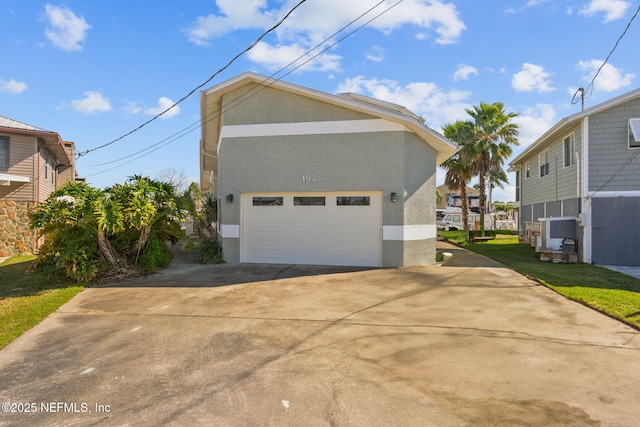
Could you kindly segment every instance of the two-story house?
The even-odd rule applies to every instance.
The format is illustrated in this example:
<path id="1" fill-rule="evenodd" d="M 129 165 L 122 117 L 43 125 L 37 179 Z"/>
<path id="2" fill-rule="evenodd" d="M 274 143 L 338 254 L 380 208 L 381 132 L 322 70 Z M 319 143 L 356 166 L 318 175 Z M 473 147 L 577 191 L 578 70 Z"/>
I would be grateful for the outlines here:
<path id="1" fill-rule="evenodd" d="M 44 200 L 59 186 L 76 178 L 74 157 L 75 151 L 74 143 L 63 141 L 59 134 L 12 119 L 0 116 L 0 259 L 17 254 L 32 253 L 37 249 L 38 236 L 30 230 L 27 213 Z"/>
<path id="2" fill-rule="evenodd" d="M 578 239 L 579 259 L 584 262 L 605 265 L 640 266 L 640 88 L 562 119 L 510 163 L 510 170 L 516 171 L 516 195 L 519 211 L 519 229 L 524 232 L 526 223 L 539 223 L 548 225 L 552 223 L 562 225 L 554 229 L 547 226 L 548 239 L 556 244 L 568 237 Z"/>
<path id="3" fill-rule="evenodd" d="M 427 126 L 424 119 L 401 106 L 353 93 L 335 95 L 250 73 L 246 73 L 201 92 L 202 137 L 201 142 L 201 188 L 219 197 L 219 235 L 226 263 L 258 263 L 381 266 L 428 265 L 434 263 L 437 232 L 435 213 L 436 167 L 457 151 L 457 146 Z"/>

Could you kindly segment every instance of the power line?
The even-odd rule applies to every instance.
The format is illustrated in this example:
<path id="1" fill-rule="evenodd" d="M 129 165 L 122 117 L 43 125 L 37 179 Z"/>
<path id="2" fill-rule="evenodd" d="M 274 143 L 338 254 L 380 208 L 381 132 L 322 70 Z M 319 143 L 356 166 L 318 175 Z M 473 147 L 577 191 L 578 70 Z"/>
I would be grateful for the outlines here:
<path id="1" fill-rule="evenodd" d="M 264 79 L 259 86 L 256 86 L 232 100 L 225 106 L 225 112 L 234 108 L 271 86 L 296 70 L 300 68 L 335 46 L 404 1 L 400 0 L 333 43 L 326 46 L 316 54 L 279 77 L 274 77 L 296 63 L 315 50 L 342 32 L 368 14 L 386 1 L 382 0 L 330 36 L 289 63 L 268 77 Z M 206 117 L 201 119 L 185 128 L 162 140 L 150 146 L 136 152 L 115 160 L 99 164 L 84 166 L 85 167 L 92 167 L 105 165 L 117 162 L 131 157 L 149 150 L 154 147 L 160 146 L 129 161 L 108 169 L 85 176 L 92 176 L 107 172 L 130 163 L 155 151 L 183 137 L 197 129 L 195 126 L 206 123 L 218 117 L 222 114 L 222 110 L 215 110 Z M 269 82 L 266 86 L 263 84 Z M 203 86 L 202 84 L 196 90 Z"/>
<path id="2" fill-rule="evenodd" d="M 186 95 L 169 107 L 163 111 L 159 113 L 136 128 L 121 136 L 103 145 L 77 153 L 77 156 L 80 157 L 89 153 L 108 146 L 134 133 L 160 117 L 179 104 L 191 96 L 191 95 L 204 86 L 229 67 L 238 59 L 243 55 L 252 49 L 266 36 L 275 30 L 300 6 L 308 0 L 302 0 L 286 13 L 286 15 L 272 27 L 263 33 L 249 46 L 230 60 L 229 62 L 203 82 L 192 90 Z"/>
<path id="3" fill-rule="evenodd" d="M 640 10 L 640 5 L 636 11 L 627 24 L 624 30 L 605 59 L 604 61 L 598 69 L 591 81 L 587 87 L 583 92 L 583 97 L 590 97 L 592 93 L 594 85 L 595 80 L 598 76 L 601 71 L 608 62 L 608 61 L 617 48 L 619 44 L 622 39 L 626 34 L 635 18 L 639 14 Z M 572 104 L 576 104 L 574 93 L 574 99 L 572 99 Z"/>

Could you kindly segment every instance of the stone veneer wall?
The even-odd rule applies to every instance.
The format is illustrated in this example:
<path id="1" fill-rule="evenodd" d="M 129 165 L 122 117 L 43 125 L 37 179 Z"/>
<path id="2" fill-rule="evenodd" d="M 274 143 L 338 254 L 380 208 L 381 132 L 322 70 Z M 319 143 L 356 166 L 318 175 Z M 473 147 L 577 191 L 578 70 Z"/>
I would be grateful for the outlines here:
<path id="1" fill-rule="evenodd" d="M 36 202 L 23 202 L 0 199 L 0 258 L 8 257 L 20 254 L 33 254 L 36 248 L 36 236 L 34 232 L 29 229 L 29 221 L 27 213 L 36 207 Z"/>

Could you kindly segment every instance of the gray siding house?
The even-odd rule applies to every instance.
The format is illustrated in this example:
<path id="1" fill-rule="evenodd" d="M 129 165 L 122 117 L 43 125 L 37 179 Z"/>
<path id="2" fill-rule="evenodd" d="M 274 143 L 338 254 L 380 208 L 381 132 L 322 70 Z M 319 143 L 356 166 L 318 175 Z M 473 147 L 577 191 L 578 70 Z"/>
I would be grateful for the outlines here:
<path id="1" fill-rule="evenodd" d="M 569 237 L 577 237 L 579 244 L 579 257 L 582 262 L 604 265 L 640 266 L 640 88 L 562 119 L 510 163 L 510 169 L 516 172 L 516 197 L 519 207 L 519 230 L 523 231 L 527 222 L 543 222 L 552 219 L 566 219 L 565 224 L 576 221 L 571 230 L 564 227 L 560 233 Z"/>
<path id="2" fill-rule="evenodd" d="M 427 265 L 435 262 L 436 223 L 435 218 L 435 191 L 436 167 L 458 150 L 455 145 L 425 125 L 424 120 L 401 106 L 354 94 L 333 95 L 251 73 L 246 73 L 201 92 L 201 188 L 217 196 L 219 209 L 218 229 L 225 260 L 230 263 L 263 263 L 377 266 Z"/>

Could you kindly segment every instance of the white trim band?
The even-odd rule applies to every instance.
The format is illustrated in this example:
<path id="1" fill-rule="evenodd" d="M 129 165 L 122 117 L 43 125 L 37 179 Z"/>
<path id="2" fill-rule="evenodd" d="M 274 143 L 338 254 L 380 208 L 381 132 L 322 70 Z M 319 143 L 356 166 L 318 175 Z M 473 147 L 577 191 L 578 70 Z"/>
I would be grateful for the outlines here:
<path id="1" fill-rule="evenodd" d="M 240 238 L 240 225 L 236 224 L 220 224 L 220 228 L 219 233 L 222 238 Z"/>
<path id="2" fill-rule="evenodd" d="M 392 225 L 383 225 L 382 230 L 382 239 L 389 241 L 408 241 L 432 239 L 437 237 L 437 227 L 434 223 L 429 225 L 406 225 L 402 226 Z"/>
<path id="3" fill-rule="evenodd" d="M 315 122 L 275 123 L 240 125 L 227 125 L 222 127 L 220 131 L 219 142 L 226 138 L 253 137 L 283 136 L 306 135 L 343 134 L 385 132 L 399 132 L 407 130 L 404 125 L 382 119 L 367 119 L 365 120 L 323 121 Z M 218 145 L 218 153 L 220 148 L 220 142 Z"/>
<path id="4" fill-rule="evenodd" d="M 625 197 L 640 197 L 640 191 L 634 191 L 592 191 L 588 192 L 588 197 L 593 198 L 602 198 Z"/>

